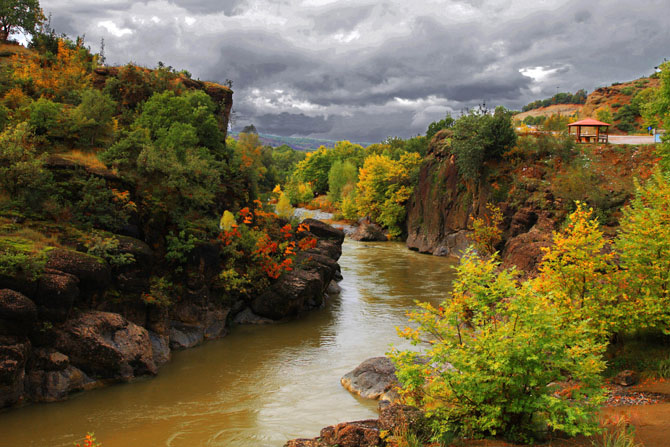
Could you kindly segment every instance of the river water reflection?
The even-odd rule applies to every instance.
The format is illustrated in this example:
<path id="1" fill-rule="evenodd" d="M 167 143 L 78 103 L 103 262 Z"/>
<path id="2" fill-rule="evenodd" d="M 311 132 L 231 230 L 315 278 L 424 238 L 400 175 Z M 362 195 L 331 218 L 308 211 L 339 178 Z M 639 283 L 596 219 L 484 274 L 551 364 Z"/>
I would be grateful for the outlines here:
<path id="1" fill-rule="evenodd" d="M 413 253 L 400 243 L 359 243 L 346 240 L 340 261 L 343 277 L 341 295 L 331 300 L 324 309 L 313 312 L 300 320 L 278 325 L 256 327 L 246 326 L 234 328 L 228 337 L 193 349 L 175 353 L 172 362 L 162 368 L 157 377 L 83 393 L 65 402 L 29 406 L 0 413 L 0 446 L 69 446 L 88 431 L 93 431 L 105 447 L 281 446 L 288 438 L 316 436 L 321 428 L 337 422 L 376 417 L 376 403 L 355 398 L 340 386 L 339 378 L 368 357 L 384 354 L 392 343 L 404 347 L 394 328 L 406 324 L 405 312 L 416 299 L 437 303 L 447 295 L 453 275 L 452 260 Z"/>

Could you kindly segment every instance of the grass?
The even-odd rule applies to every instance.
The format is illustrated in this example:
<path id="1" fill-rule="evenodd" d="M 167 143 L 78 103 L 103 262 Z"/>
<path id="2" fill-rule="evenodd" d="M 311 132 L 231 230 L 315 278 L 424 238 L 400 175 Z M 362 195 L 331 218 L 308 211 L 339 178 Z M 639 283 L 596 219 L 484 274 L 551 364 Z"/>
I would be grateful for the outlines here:
<path id="1" fill-rule="evenodd" d="M 14 235 L 10 236 L 0 237 L 0 275 L 12 277 L 23 277 L 33 279 L 38 278 L 44 269 L 46 262 L 46 254 L 52 247 L 46 245 L 41 242 L 36 242 L 26 238 Z"/>
<path id="2" fill-rule="evenodd" d="M 618 420 L 614 426 L 610 428 L 606 428 L 602 434 L 591 442 L 593 447 L 639 447 L 640 445 L 635 440 L 635 433 L 634 429 L 624 417 L 618 419 Z"/>

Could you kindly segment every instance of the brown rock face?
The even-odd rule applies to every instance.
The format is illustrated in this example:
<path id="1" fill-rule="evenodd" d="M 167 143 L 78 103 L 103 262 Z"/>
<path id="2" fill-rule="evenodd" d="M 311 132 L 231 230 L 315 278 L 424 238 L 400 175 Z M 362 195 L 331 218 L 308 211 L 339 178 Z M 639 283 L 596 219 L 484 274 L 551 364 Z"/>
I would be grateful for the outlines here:
<path id="1" fill-rule="evenodd" d="M 8 337 L 0 335 L 0 408 L 12 405 L 20 401 L 24 394 L 24 386 L 25 368 L 30 350 L 30 343 L 27 339 L 12 337 Z"/>
<path id="2" fill-rule="evenodd" d="M 37 310 L 34 302 L 22 294 L 8 289 L 2 289 L 0 292 L 0 335 L 25 335 L 31 330 L 35 323 L 37 316 Z"/>
<path id="3" fill-rule="evenodd" d="M 62 322 L 66 320 L 72 308 L 75 301 L 79 295 L 79 281 L 76 276 L 56 270 L 48 269 L 39 279 L 37 292 L 34 297 L 35 302 L 38 306 L 38 311 L 41 318 L 57 322 Z"/>
<path id="4" fill-rule="evenodd" d="M 80 288 L 89 291 L 98 291 L 106 289 L 109 285 L 111 281 L 111 271 L 109 265 L 100 259 L 90 255 L 72 250 L 62 249 L 56 249 L 49 252 L 48 260 L 46 267 L 76 276 L 80 282 Z"/>
<path id="5" fill-rule="evenodd" d="M 147 374 L 156 374 L 157 369 L 153 359 L 152 345 L 147 330 L 129 321 L 117 314 L 105 312 L 93 311 L 82 314 L 79 318 L 68 321 L 56 334 L 55 347 L 61 352 L 68 355 L 72 364 L 89 374 L 104 378 L 128 380 L 136 376 Z"/>
<path id="6" fill-rule="evenodd" d="M 465 183 L 459 178 L 453 157 L 445 159 L 433 157 L 427 159 L 420 171 L 418 183 L 408 205 L 408 215 L 407 219 L 408 231 L 407 245 L 410 249 L 441 256 L 458 256 L 470 243 L 468 239 L 470 216 L 478 214 L 486 205 L 486 195 L 482 193 L 481 187 L 474 191 L 469 191 Z"/>

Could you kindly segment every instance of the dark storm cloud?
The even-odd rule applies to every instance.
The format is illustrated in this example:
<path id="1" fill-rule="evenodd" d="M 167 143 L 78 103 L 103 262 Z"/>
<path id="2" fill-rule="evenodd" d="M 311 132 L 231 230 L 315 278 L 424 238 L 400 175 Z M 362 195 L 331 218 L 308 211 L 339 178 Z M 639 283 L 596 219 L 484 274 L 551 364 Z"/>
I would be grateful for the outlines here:
<path id="1" fill-rule="evenodd" d="M 215 81 L 233 79 L 238 128 L 254 122 L 264 132 L 311 135 L 373 142 L 391 135 L 408 136 L 423 132 L 430 121 L 442 118 L 445 113 L 482 103 L 518 108 L 527 102 L 554 94 L 558 85 L 562 91 L 594 88 L 611 82 L 629 80 L 648 73 L 665 57 L 669 57 L 670 29 L 667 25 L 670 3 L 664 0 L 583 1 L 579 0 L 449 0 L 425 2 L 355 0 L 227 0 L 186 0 L 128 1 L 50 0 L 41 2 L 46 11 L 52 11 L 55 30 L 77 36 L 85 33 L 95 51 L 100 38 L 105 37 L 107 58 L 111 63 L 133 61 L 152 67 L 160 60 L 177 68 L 186 68 L 196 77 Z"/>
<path id="2" fill-rule="evenodd" d="M 257 128 L 260 132 L 280 135 L 285 136 L 299 135 L 303 134 L 305 129 L 310 129 L 313 133 L 326 134 L 332 130 L 333 126 L 333 122 L 321 116 L 317 117 L 312 117 L 302 114 L 290 114 L 286 112 L 278 114 L 266 114 L 257 117 Z"/>

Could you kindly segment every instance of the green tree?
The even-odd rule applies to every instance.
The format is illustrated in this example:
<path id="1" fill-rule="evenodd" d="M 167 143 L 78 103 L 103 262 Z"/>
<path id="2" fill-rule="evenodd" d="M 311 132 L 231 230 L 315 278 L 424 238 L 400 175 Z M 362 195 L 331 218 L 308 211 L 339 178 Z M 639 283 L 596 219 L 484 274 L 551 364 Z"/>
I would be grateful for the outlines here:
<path id="1" fill-rule="evenodd" d="M 621 281 L 623 292 L 621 303 L 627 326 L 636 328 L 657 327 L 670 332 L 670 174 L 658 171 L 643 185 L 638 184 L 635 198 L 630 205 L 625 208 L 620 229 L 615 242 L 620 261 L 621 271 Z"/>
<path id="2" fill-rule="evenodd" d="M 642 114 L 647 124 L 657 128 L 662 126 L 666 127 L 670 127 L 670 62 L 664 62 L 660 67 L 660 73 L 659 75 L 661 82 L 660 86 L 652 93 L 648 94 L 648 101 L 642 107 Z M 664 170 L 670 170 L 670 133 L 664 137 L 663 142 L 657 150 L 661 158 L 661 165 Z"/>
<path id="3" fill-rule="evenodd" d="M 22 123 L 15 127 L 10 127 L 0 134 L 0 189 L 8 196 L 7 198 L 22 206 L 38 209 L 43 201 L 53 190 L 53 183 L 51 174 L 44 166 L 45 154 L 39 155 L 35 150 L 27 123 Z"/>
<path id="4" fill-rule="evenodd" d="M 81 103 L 72 111 L 70 118 L 71 124 L 70 135 L 77 135 L 80 142 L 88 146 L 94 146 L 102 141 L 102 139 L 112 136 L 113 126 L 113 118 L 116 108 L 115 102 L 109 97 L 98 90 L 92 89 L 87 89 L 82 92 L 81 97 Z"/>
<path id="5" fill-rule="evenodd" d="M 23 33 L 33 34 L 39 24 L 43 22 L 45 18 L 38 0 L 4 0 L 0 5 L 0 41 L 5 42 L 7 41 L 11 33 L 21 30 Z"/>
<path id="6" fill-rule="evenodd" d="M 516 143 L 516 135 L 512 122 L 512 113 L 502 107 L 497 107 L 493 115 L 481 110 L 474 110 L 458 119 L 453 126 L 452 152 L 456 157 L 456 164 L 461 175 L 466 178 L 472 180 L 479 179 L 482 174 L 485 161 L 498 159 Z"/>
<path id="7" fill-rule="evenodd" d="M 333 202 L 340 202 L 343 196 L 343 190 L 348 185 L 355 185 L 358 178 L 358 169 L 349 160 L 342 161 L 338 160 L 333 163 L 330 170 L 328 178 L 329 188 L 329 195 Z"/>
<path id="8" fill-rule="evenodd" d="M 559 310 L 531 288 L 516 281 L 516 272 L 502 269 L 496 259 L 480 260 L 470 250 L 461 260 L 453 286 L 452 296 L 437 308 L 427 303 L 419 304 L 420 310 L 410 313 L 410 320 L 418 325 L 417 329 L 407 328 L 400 335 L 425 348 L 422 352 L 393 350 L 392 355 L 406 402 L 424 409 L 437 435 L 449 434 L 472 438 L 501 435 L 511 440 L 529 442 L 547 426 L 571 435 L 596 433 L 598 409 L 603 397 L 600 374 L 605 365 L 601 357 L 605 347 L 584 332 L 585 322 L 577 322 L 565 328 L 555 323 L 561 316 Z"/>
<path id="9" fill-rule="evenodd" d="M 454 125 L 455 121 L 449 112 L 444 119 L 434 122 L 433 122 L 428 126 L 425 137 L 428 143 L 437 132 L 441 130 L 450 128 Z"/>

